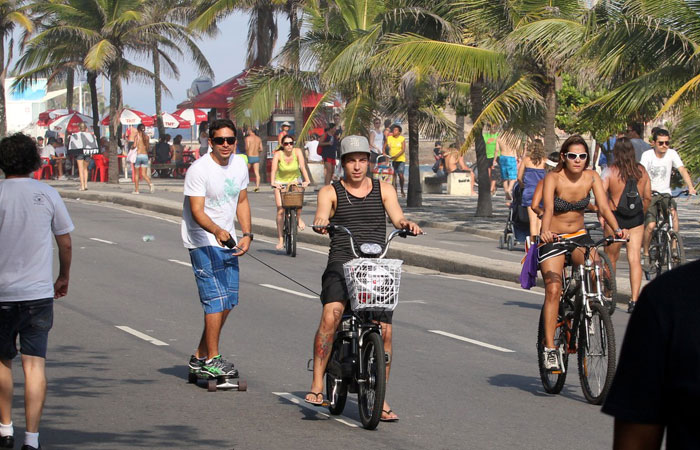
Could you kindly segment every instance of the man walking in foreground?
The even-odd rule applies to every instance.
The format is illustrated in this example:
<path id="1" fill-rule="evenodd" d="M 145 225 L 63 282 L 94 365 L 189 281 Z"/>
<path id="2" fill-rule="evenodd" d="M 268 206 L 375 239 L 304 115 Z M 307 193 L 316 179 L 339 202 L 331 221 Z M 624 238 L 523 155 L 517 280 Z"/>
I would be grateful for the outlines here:
<path id="1" fill-rule="evenodd" d="M 190 373 L 202 373 L 213 377 L 225 375 L 235 376 L 237 372 L 233 365 L 222 357 L 219 350 L 220 332 L 230 312 L 238 303 L 239 278 L 238 257 L 246 253 L 253 238 L 251 231 L 251 213 L 247 195 L 248 168 L 243 156 L 235 154 L 236 129 L 229 119 L 218 119 L 209 124 L 209 144 L 213 150 L 193 163 L 186 173 L 184 188 L 183 218 L 181 232 L 184 245 L 188 248 L 204 314 L 204 329 L 197 349 L 189 362 Z M 224 248 L 224 243 L 231 238 L 236 239 L 234 217 L 238 220 L 244 235 L 233 249 Z"/>
<path id="2" fill-rule="evenodd" d="M 22 134 L 16 134 L 0 140 L 0 167 L 7 179 L 0 182 L 0 413 L 0 448 L 14 448 L 14 430 L 11 414 L 13 394 L 12 361 L 17 354 L 17 338 L 19 338 L 22 365 L 25 378 L 25 406 L 26 428 L 23 450 L 39 449 L 39 425 L 46 394 L 45 360 L 49 333 L 53 323 L 53 301 L 67 294 L 71 259 L 71 232 L 74 228 L 64 203 L 55 189 L 41 182 L 32 179 L 28 176 L 40 166 L 41 162 L 37 147 L 31 138 Z M 52 235 L 58 245 L 59 275 L 54 283 L 52 276 L 53 250 Z"/>

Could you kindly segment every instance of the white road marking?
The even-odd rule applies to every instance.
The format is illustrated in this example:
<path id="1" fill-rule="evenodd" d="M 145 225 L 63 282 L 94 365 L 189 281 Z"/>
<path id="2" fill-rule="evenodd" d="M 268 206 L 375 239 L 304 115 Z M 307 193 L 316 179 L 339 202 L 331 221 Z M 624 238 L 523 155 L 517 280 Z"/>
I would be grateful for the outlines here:
<path id="1" fill-rule="evenodd" d="M 157 346 L 168 346 L 169 344 L 154 338 L 150 336 L 133 329 L 127 326 L 114 326 L 117 328 L 139 338 L 151 343 Z"/>
<path id="2" fill-rule="evenodd" d="M 429 332 L 440 335 L 448 337 L 465 342 L 471 343 L 477 345 L 502 352 L 510 353 L 514 353 L 516 351 L 511 350 L 501 347 L 493 345 L 480 341 L 468 338 L 450 333 L 438 330 L 426 330 Z"/>
<path id="3" fill-rule="evenodd" d="M 410 300 L 404 301 L 406 300 L 402 300 L 399 302 L 403 304 L 408 303 L 414 303 L 421 304 L 425 304 L 428 303 L 422 300 Z"/>
<path id="4" fill-rule="evenodd" d="M 307 251 L 324 255 L 326 255 L 329 253 L 326 251 L 321 251 L 314 249 L 298 245 L 297 246 L 298 249 L 302 249 Z M 257 242 L 261 242 L 273 245 L 276 245 L 276 242 L 268 240 L 261 238 L 256 238 L 255 241 Z"/>
<path id="5" fill-rule="evenodd" d="M 193 266 L 189 263 L 182 261 L 181 261 L 174 259 L 168 259 L 169 262 L 171 262 L 185 266 L 191 267 Z"/>
<path id="6" fill-rule="evenodd" d="M 116 245 L 116 243 L 111 241 L 101 239 L 97 238 L 88 238 L 91 240 L 103 243 L 112 245 Z"/>
<path id="7" fill-rule="evenodd" d="M 280 291 L 299 296 L 306 298 L 316 299 L 319 297 L 312 295 L 311 295 L 297 291 L 292 290 L 273 285 L 267 284 L 260 284 L 260 286 Z"/>
<path id="8" fill-rule="evenodd" d="M 320 407 L 313 406 L 305 403 L 304 399 L 289 393 L 285 392 L 273 392 L 273 394 L 278 396 L 294 404 L 309 410 L 315 412 L 320 415 L 334 420 L 347 426 L 354 428 L 359 428 L 359 424 L 355 423 L 352 421 L 335 417 L 332 416 L 319 410 Z"/>
<path id="9" fill-rule="evenodd" d="M 92 201 L 84 201 L 83 204 L 88 204 L 105 208 L 114 209 L 125 212 L 130 214 L 148 217 L 167 222 L 179 225 L 181 225 L 181 220 L 175 220 L 163 217 L 158 216 L 153 214 L 149 214 L 131 210 L 124 207 L 111 206 L 107 204 L 99 203 Z"/>
<path id="10" fill-rule="evenodd" d="M 506 289 L 514 290 L 523 293 L 528 293 L 542 296 L 545 294 L 542 292 L 534 291 L 510 286 L 506 286 L 501 284 L 490 282 L 459 277 L 439 274 L 441 275 L 434 275 L 432 276 L 443 278 L 465 281 L 494 286 Z"/>

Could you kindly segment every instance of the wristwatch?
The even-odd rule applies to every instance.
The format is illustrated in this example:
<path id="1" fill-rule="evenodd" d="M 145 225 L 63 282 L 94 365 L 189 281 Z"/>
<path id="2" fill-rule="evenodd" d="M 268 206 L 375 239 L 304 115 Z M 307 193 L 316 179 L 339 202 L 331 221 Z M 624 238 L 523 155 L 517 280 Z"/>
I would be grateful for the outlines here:
<path id="1" fill-rule="evenodd" d="M 254 238 L 254 234 L 252 233 L 244 232 L 243 234 L 242 232 L 242 237 L 246 237 L 246 236 L 250 238 L 251 240 L 251 242 Z"/>
<path id="2" fill-rule="evenodd" d="M 622 233 L 622 229 L 620 228 L 616 228 L 618 229 L 614 230 L 614 233 L 616 236 Z"/>

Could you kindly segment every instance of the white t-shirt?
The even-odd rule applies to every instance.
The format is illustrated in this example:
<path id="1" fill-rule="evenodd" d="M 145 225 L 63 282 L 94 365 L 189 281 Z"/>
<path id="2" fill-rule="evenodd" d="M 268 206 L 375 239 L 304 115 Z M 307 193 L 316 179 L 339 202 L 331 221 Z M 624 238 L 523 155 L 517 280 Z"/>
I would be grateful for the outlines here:
<path id="1" fill-rule="evenodd" d="M 202 228 L 193 219 L 188 196 L 205 197 L 204 211 L 211 220 L 219 226 L 230 233 L 235 241 L 235 220 L 240 190 L 246 190 L 249 181 L 248 168 L 243 156 L 235 154 L 230 157 L 228 165 L 222 166 L 214 162 L 210 152 L 197 160 L 187 169 L 184 185 L 184 192 L 183 219 L 181 227 L 181 233 L 184 246 L 188 248 L 196 248 L 208 246 L 219 246 L 215 236 Z"/>
<path id="2" fill-rule="evenodd" d="M 372 144 L 380 150 L 375 149 L 374 147 L 370 147 L 370 150 L 374 153 L 379 154 L 383 153 L 383 148 L 384 140 L 383 129 L 375 130 L 377 129 L 370 129 L 370 136 L 372 140 Z"/>
<path id="3" fill-rule="evenodd" d="M 55 156 L 56 152 L 53 146 L 49 144 L 48 144 L 41 148 L 40 149 L 40 157 L 45 158 L 50 158 L 51 156 Z"/>
<path id="4" fill-rule="evenodd" d="M 676 168 L 683 167 L 683 163 L 680 157 L 676 151 L 672 149 L 668 149 L 663 158 L 658 158 L 655 153 L 654 149 L 643 152 L 640 162 L 648 172 L 651 182 L 651 190 L 661 193 L 671 194 L 670 183 L 672 168 Z"/>
<path id="5" fill-rule="evenodd" d="M 304 148 L 308 150 L 308 154 L 309 154 L 308 158 L 310 162 L 322 162 L 322 155 L 319 155 L 317 151 L 319 143 L 319 140 L 310 140 L 305 143 Z"/>
<path id="6" fill-rule="evenodd" d="M 10 178 L 0 182 L 0 302 L 23 301 L 52 298 L 54 294 L 52 269 L 53 259 L 53 236 L 70 233 L 74 227 L 64 203 L 56 190 L 48 185 L 30 178 Z"/>

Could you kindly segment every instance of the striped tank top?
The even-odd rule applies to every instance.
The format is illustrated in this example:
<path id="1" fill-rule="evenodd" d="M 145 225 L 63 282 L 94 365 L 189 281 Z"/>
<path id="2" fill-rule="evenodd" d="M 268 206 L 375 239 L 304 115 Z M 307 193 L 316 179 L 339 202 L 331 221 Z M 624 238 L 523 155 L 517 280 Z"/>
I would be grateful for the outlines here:
<path id="1" fill-rule="evenodd" d="M 386 237 L 386 213 L 382 201 L 379 180 L 372 180 L 372 190 L 364 199 L 350 195 L 340 181 L 333 183 L 337 198 L 337 205 L 334 216 L 329 220 L 332 225 L 341 225 L 349 229 L 352 233 L 357 246 L 366 243 L 375 243 L 384 245 Z M 354 258 L 350 244 L 349 236 L 342 232 L 336 232 L 331 240 L 328 263 L 335 262 L 344 263 Z"/>

